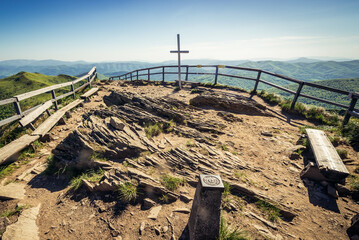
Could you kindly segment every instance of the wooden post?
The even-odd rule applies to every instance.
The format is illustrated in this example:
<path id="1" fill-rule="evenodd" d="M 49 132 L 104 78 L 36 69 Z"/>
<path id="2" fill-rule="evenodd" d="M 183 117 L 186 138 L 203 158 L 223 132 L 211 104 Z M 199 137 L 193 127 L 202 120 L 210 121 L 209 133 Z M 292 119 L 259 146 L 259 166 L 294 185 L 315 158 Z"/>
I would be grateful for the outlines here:
<path id="1" fill-rule="evenodd" d="M 214 85 L 217 85 L 218 73 L 218 66 L 216 66 L 215 80 Z"/>
<path id="2" fill-rule="evenodd" d="M 91 80 L 90 76 L 86 79 L 88 80 L 88 85 L 90 89 L 91 87 L 91 81 L 89 80 Z"/>
<path id="3" fill-rule="evenodd" d="M 55 90 L 53 90 L 51 91 L 52 97 L 55 101 L 54 100 L 55 108 L 57 111 L 58 109 L 58 104 L 56 99 Z"/>
<path id="4" fill-rule="evenodd" d="M 349 98 L 353 98 L 352 99 L 348 108 L 346 112 L 345 118 L 344 118 L 343 122 L 343 126 L 347 124 L 348 123 L 351 116 L 350 112 L 352 112 L 353 111 L 358 100 L 358 98 L 357 98 L 352 94 L 354 93 L 350 93 L 349 96 Z"/>
<path id="5" fill-rule="evenodd" d="M 13 103 L 15 108 L 15 110 L 17 114 L 18 115 L 22 116 L 22 114 L 21 107 L 17 98 L 16 97 L 16 102 Z"/>
<path id="6" fill-rule="evenodd" d="M 189 67 L 190 66 L 186 66 L 186 72 L 185 81 L 188 81 Z"/>
<path id="7" fill-rule="evenodd" d="M 131 71 L 130 76 L 131 82 L 133 79 L 132 72 Z"/>
<path id="8" fill-rule="evenodd" d="M 148 79 L 146 80 L 150 81 L 150 69 L 148 69 Z"/>
<path id="9" fill-rule="evenodd" d="M 260 71 L 258 71 L 257 77 L 253 91 L 254 92 L 258 91 L 257 90 L 257 89 L 261 75 L 262 72 Z"/>
<path id="10" fill-rule="evenodd" d="M 71 91 L 73 94 L 73 98 L 75 98 L 74 84 L 72 82 L 71 87 Z"/>
<path id="11" fill-rule="evenodd" d="M 291 109 L 292 111 L 294 108 L 297 100 L 300 95 L 300 93 L 304 84 L 304 82 L 301 82 L 298 87 L 297 91 L 294 98 L 292 102 Z"/>
<path id="12" fill-rule="evenodd" d="M 197 186 L 188 223 L 189 239 L 205 239 L 212 240 L 218 239 L 219 235 L 220 225 L 221 203 L 222 193 L 224 190 L 224 186 L 220 176 L 216 175 L 200 175 L 200 180 Z"/>
<path id="13" fill-rule="evenodd" d="M 138 69 L 136 72 L 136 80 L 139 80 L 139 75 L 138 77 L 139 73 L 138 75 Z"/>
<path id="14" fill-rule="evenodd" d="M 166 81 L 165 80 L 165 67 L 162 67 L 162 82 Z"/>

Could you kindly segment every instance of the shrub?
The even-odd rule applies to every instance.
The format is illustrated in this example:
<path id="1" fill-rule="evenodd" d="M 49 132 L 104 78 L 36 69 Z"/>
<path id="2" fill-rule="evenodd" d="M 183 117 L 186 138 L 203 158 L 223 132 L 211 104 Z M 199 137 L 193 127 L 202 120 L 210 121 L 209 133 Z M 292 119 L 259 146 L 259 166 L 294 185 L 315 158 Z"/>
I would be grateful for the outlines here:
<path id="1" fill-rule="evenodd" d="M 342 128 L 342 134 L 343 136 L 348 138 L 351 145 L 356 148 L 359 148 L 359 120 L 357 119 L 352 119 L 347 125 Z"/>
<path id="2" fill-rule="evenodd" d="M 163 123 L 154 123 L 156 124 L 146 126 L 145 129 L 146 134 L 147 138 L 151 138 L 158 135 L 162 132 L 163 132 Z"/>
<path id="3" fill-rule="evenodd" d="M 133 201 L 134 202 L 138 197 L 138 192 L 137 185 L 134 184 L 130 182 L 126 182 L 122 184 L 121 184 L 118 186 L 119 190 L 119 194 L 121 199 L 124 201 L 129 202 Z"/>
<path id="4" fill-rule="evenodd" d="M 170 175 L 167 174 L 162 177 L 161 182 L 168 190 L 173 191 L 177 189 L 180 185 L 184 185 L 186 182 L 186 181 L 183 177 L 182 179 L 180 178 L 174 177 Z"/>

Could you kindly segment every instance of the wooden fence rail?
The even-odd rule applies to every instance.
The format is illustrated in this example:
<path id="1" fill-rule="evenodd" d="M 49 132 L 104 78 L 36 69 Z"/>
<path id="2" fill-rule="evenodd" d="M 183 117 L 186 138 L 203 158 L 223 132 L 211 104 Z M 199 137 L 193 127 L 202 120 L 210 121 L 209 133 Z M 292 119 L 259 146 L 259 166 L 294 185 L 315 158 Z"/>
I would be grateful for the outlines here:
<path id="1" fill-rule="evenodd" d="M 61 99 L 71 95 L 75 98 L 75 93 L 83 89 L 88 86 L 91 87 L 91 82 L 97 77 L 96 67 L 93 67 L 88 73 L 72 81 L 64 83 L 54 85 L 36 90 L 14 96 L 14 97 L 0 101 L 0 106 L 13 103 L 16 111 L 16 115 L 7 118 L 0 121 L 0 126 L 7 124 L 20 119 L 29 114 L 36 109 L 43 105 L 42 103 L 23 112 L 20 105 L 20 101 L 39 95 L 45 93 L 51 93 L 52 97 L 51 101 L 55 106 L 56 110 L 58 108 L 57 101 Z M 55 90 L 70 86 L 71 88 L 70 92 L 63 94 L 59 96 L 56 96 Z M 77 82 L 78 83 L 82 81 L 87 81 L 79 87 L 75 89 L 74 86 Z"/>
<path id="2" fill-rule="evenodd" d="M 259 69 L 246 68 L 235 66 L 213 65 L 182 65 L 181 67 L 181 74 L 185 74 L 185 80 L 188 81 L 188 75 L 205 75 L 214 76 L 213 81 L 214 86 L 218 83 L 218 76 L 254 81 L 255 82 L 253 91 L 257 91 L 258 85 L 260 83 L 268 85 L 294 95 L 292 102 L 291 109 L 294 109 L 296 103 L 299 97 L 303 97 L 346 109 L 346 114 L 344 118 L 343 125 L 347 124 L 351 116 L 359 118 L 359 109 L 355 108 L 355 106 L 359 98 L 359 93 L 355 93 L 320 85 L 295 79 L 279 74 Z M 165 71 L 168 69 L 176 69 L 179 67 L 175 65 L 169 65 L 165 66 L 159 66 L 135 70 L 118 76 L 109 77 L 111 81 L 116 79 L 121 80 L 138 80 L 142 77 L 146 77 L 149 81 L 153 75 L 162 75 L 162 82 L 165 82 L 165 75 L 179 74 L 175 71 Z M 301 93 L 304 86 L 316 88 L 330 92 L 346 95 L 351 101 L 349 106 L 328 100 Z M 273 77 L 298 84 L 298 89 L 294 91 L 262 79 L 264 73 Z M 257 77 L 255 78 L 238 75 L 220 73 L 219 69 L 222 68 L 237 70 L 257 73 Z M 214 68 L 214 72 L 193 72 L 189 69 L 197 69 L 199 68 Z M 185 72 L 182 72 L 182 68 L 185 68 Z M 156 72 L 150 71 L 152 70 L 157 70 Z"/>

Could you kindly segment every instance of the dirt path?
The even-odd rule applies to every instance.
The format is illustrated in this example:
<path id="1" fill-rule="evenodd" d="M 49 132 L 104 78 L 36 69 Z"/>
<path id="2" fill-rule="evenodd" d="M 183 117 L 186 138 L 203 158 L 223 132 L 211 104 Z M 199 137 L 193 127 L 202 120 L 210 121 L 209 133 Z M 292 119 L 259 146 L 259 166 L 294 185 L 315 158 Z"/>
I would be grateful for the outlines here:
<path id="1" fill-rule="evenodd" d="M 306 185 L 298 175 L 305 165 L 302 156 L 292 161 L 290 157 L 302 135 L 297 126 L 310 125 L 307 121 L 293 118 L 283 114 L 278 106 L 268 106 L 268 111 L 272 113 L 273 117 L 232 114 L 243 121 L 231 123 L 218 116 L 218 110 L 208 108 L 194 110 L 192 118 L 216 122 L 224 125 L 223 134 L 211 134 L 217 141 L 217 150 L 233 154 L 258 171 L 242 170 L 232 172 L 232 177 L 225 179 L 240 183 L 264 192 L 269 197 L 293 210 L 298 215 L 291 221 L 281 220 L 268 225 L 266 214 L 261 211 L 254 202 L 246 201 L 244 197 L 235 201 L 239 206 L 236 210 L 222 211 L 225 217 L 231 225 L 245 229 L 253 239 L 347 239 L 346 230 L 349 226 L 351 217 L 359 211 L 359 207 L 351 198 L 341 197 L 337 200 L 328 196 L 320 184 L 310 181 Z M 175 92 L 171 86 L 120 86 L 116 84 L 102 85 L 101 91 L 87 103 L 71 112 L 71 117 L 66 120 L 66 124 L 55 126 L 51 131 L 52 140 L 43 144 L 40 151 L 27 164 L 23 165 L 10 176 L 6 177 L 6 182 L 16 181 L 26 184 L 25 198 L 21 200 L 12 200 L 0 203 L 1 209 L 11 209 L 20 203 L 35 207 L 41 204 L 40 212 L 37 221 L 40 239 L 171 239 L 173 234 L 177 239 L 181 234 L 190 214 L 174 211 L 180 208 L 191 209 L 192 203 L 178 200 L 170 204 L 159 204 L 162 208 L 156 220 L 147 219 L 151 210 L 141 210 L 141 203 L 123 205 L 119 202 L 117 193 L 89 193 L 83 188 L 75 192 L 70 191 L 69 180 L 62 176 L 61 172 L 54 176 L 47 176 L 40 173 L 46 168 L 46 160 L 50 155 L 52 150 L 71 133 L 82 121 L 82 116 L 92 110 L 107 108 L 102 98 L 109 95 L 111 91 L 121 91 L 134 92 L 147 97 L 171 97 L 186 103 L 197 94 L 193 94 L 187 89 Z M 179 147 L 200 151 L 198 147 L 193 147 L 187 142 L 195 140 L 179 136 L 171 132 L 154 137 L 152 141 L 158 145 L 163 144 L 164 138 L 168 140 L 163 151 Z M 195 188 L 187 185 L 175 191 L 193 197 Z M 154 178 L 158 178 L 169 170 L 148 169 Z M 349 152 L 349 157 L 358 165 L 358 154 L 348 147 L 344 146 Z M 259 103 L 268 105 L 255 95 L 253 99 Z M 16 215 L 8 219 L 15 223 Z M 33 169 L 26 174 L 21 174 L 29 169 Z M 228 90 L 214 90 L 222 93 Z M 250 96 L 246 93 L 239 93 L 245 96 Z M 221 175 L 221 169 L 217 173 Z M 140 232 L 141 224 L 143 228 Z"/>

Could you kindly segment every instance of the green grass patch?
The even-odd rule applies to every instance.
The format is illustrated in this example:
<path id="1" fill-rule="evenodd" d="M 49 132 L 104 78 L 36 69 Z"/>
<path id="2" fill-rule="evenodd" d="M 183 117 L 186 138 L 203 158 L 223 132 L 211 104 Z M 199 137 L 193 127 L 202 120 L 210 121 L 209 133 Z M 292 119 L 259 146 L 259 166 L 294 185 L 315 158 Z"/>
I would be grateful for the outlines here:
<path id="1" fill-rule="evenodd" d="M 105 171 L 103 169 L 99 168 L 100 169 L 92 170 L 94 169 L 85 172 L 78 176 L 74 177 L 71 181 L 71 189 L 75 191 L 81 187 L 82 185 L 82 181 L 83 179 L 88 181 L 91 182 L 98 182 L 103 176 Z"/>
<path id="2" fill-rule="evenodd" d="M 189 147 L 194 147 L 197 145 L 192 141 L 194 140 L 190 139 L 186 142 L 186 146 Z"/>
<path id="3" fill-rule="evenodd" d="M 168 190 L 173 191 L 177 189 L 180 185 L 184 185 L 186 182 L 185 178 L 179 178 L 172 176 L 168 174 L 167 174 L 162 177 L 161 182 Z"/>
<path id="4" fill-rule="evenodd" d="M 280 218 L 281 217 L 280 210 L 279 208 L 267 202 L 262 200 L 258 200 L 256 203 L 256 206 L 267 216 L 269 220 L 273 222 L 277 222 Z"/>
<path id="5" fill-rule="evenodd" d="M 137 185 L 136 185 L 131 182 L 126 182 L 122 184 L 121 184 L 118 186 L 120 199 L 127 202 L 135 202 L 138 197 L 139 193 L 138 194 L 138 189 Z"/>
<path id="6" fill-rule="evenodd" d="M 348 179 L 350 188 L 355 191 L 359 191 L 359 176 L 355 175 L 351 174 L 353 175 L 351 175 L 346 179 Z"/>
<path id="7" fill-rule="evenodd" d="M 228 147 L 225 145 L 221 145 L 222 150 L 225 151 L 229 151 Z"/>
<path id="8" fill-rule="evenodd" d="M 160 202 L 161 201 L 163 203 L 169 203 L 169 198 L 168 194 L 164 194 L 158 198 Z"/>
<path id="9" fill-rule="evenodd" d="M 341 158 L 341 159 L 345 159 L 348 158 L 348 151 L 344 149 L 338 148 L 336 150 L 338 154 Z"/>
<path id="10" fill-rule="evenodd" d="M 15 165 L 15 163 L 10 163 L 12 164 L 4 165 L 0 166 L 0 179 L 4 178 L 4 177 L 9 175 L 13 173 L 14 171 L 20 167 L 19 165 Z"/>
<path id="11" fill-rule="evenodd" d="M 3 211 L 0 215 L 0 217 L 9 217 L 14 215 L 19 212 L 20 212 L 24 209 L 26 209 L 30 207 L 31 206 L 25 205 L 21 205 L 23 206 L 16 206 L 14 210 L 7 210 Z"/>
<path id="12" fill-rule="evenodd" d="M 220 225 L 220 229 L 219 236 L 218 240 L 248 240 L 249 238 L 246 232 L 241 230 L 238 228 L 236 228 L 232 229 L 224 218 L 225 217 L 221 216 Z"/>
<path id="13" fill-rule="evenodd" d="M 173 119 L 166 123 L 160 122 L 153 124 L 148 124 L 145 126 L 145 130 L 147 138 L 151 139 L 153 137 L 158 135 L 163 132 L 168 133 L 168 132 L 172 132 L 174 128 L 176 125 L 175 121 Z"/>

